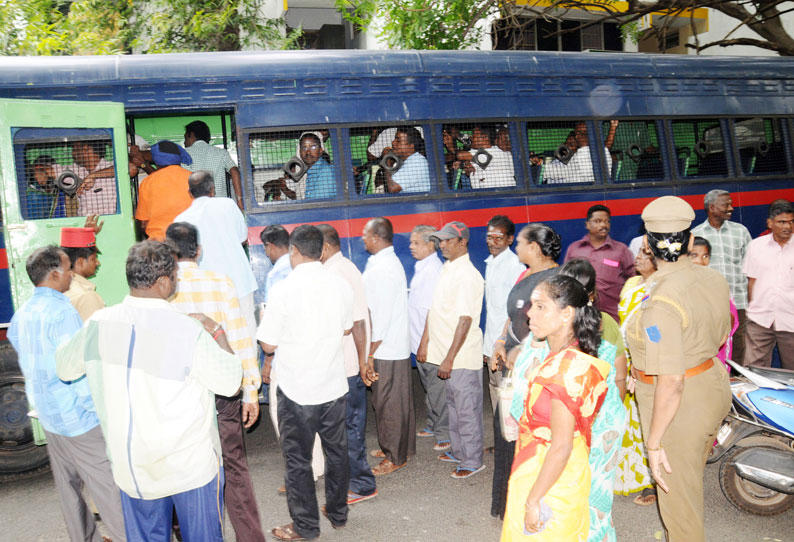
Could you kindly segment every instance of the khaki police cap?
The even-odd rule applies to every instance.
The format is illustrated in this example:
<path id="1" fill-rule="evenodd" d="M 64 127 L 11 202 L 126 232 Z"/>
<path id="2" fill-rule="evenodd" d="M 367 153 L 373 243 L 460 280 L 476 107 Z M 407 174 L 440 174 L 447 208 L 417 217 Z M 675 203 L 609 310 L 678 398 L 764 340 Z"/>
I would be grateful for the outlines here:
<path id="1" fill-rule="evenodd" d="M 691 206 L 684 200 L 678 197 L 672 196 L 664 196 L 654 200 L 645 207 L 641 216 L 645 224 L 646 231 L 657 233 L 671 233 L 683 231 L 689 228 L 696 215 Z"/>

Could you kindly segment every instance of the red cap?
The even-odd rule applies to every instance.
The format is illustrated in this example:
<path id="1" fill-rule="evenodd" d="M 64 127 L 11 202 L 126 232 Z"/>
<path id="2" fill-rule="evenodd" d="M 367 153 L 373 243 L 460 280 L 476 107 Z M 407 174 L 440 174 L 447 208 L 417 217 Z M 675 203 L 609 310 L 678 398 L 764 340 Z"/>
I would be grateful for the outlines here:
<path id="1" fill-rule="evenodd" d="M 81 248 L 96 247 L 96 240 L 94 228 L 76 227 L 65 227 L 61 229 L 61 237 L 60 246 L 70 248 Z"/>

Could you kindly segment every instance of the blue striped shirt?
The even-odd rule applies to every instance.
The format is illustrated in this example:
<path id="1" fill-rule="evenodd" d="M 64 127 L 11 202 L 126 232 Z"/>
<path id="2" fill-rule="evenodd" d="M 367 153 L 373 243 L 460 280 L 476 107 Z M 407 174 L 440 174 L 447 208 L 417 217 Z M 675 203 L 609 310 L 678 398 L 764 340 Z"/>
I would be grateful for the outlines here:
<path id="1" fill-rule="evenodd" d="M 99 424 L 89 386 L 85 377 L 70 383 L 62 382 L 56 374 L 55 354 L 57 347 L 69 340 L 82 327 L 82 320 L 65 295 L 48 287 L 36 287 L 31 299 L 15 312 L 8 331 L 8 338 L 18 353 L 19 364 L 25 379 L 27 396 L 32 408 L 36 410 L 40 421 L 47 432 L 70 437 L 84 434 Z"/>

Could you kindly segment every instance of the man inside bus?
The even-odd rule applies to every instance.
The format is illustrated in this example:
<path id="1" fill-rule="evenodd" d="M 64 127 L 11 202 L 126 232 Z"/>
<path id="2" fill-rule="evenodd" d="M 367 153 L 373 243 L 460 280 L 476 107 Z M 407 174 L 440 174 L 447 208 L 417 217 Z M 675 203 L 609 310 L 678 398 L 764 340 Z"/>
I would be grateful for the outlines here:
<path id="1" fill-rule="evenodd" d="M 462 150 L 457 152 L 457 158 L 464 162 L 464 167 L 470 178 L 471 188 L 478 189 L 504 187 L 511 187 L 516 185 L 512 154 L 503 150 L 495 144 L 496 136 L 496 130 L 494 126 L 489 124 L 475 125 L 472 131 L 471 150 Z"/>
<path id="2" fill-rule="evenodd" d="M 396 172 L 386 171 L 387 190 L 391 193 L 404 192 L 429 192 L 431 183 L 427 160 L 424 154 L 425 150 L 425 143 L 419 130 L 413 127 L 405 126 L 398 128 L 390 149 L 404 162 Z"/>
<path id="3" fill-rule="evenodd" d="M 544 182 L 550 184 L 584 182 L 595 182 L 596 174 L 590 151 L 588 131 L 586 122 L 576 122 L 574 129 L 575 149 L 571 149 L 566 140 L 566 146 L 573 151 L 573 156 L 565 163 L 556 159 L 544 167 L 543 174 Z M 610 128 L 605 141 L 604 158 L 607 171 L 611 171 L 612 163 L 612 158 L 609 150 L 613 143 L 618 124 L 618 120 L 611 120 Z"/>
<path id="4" fill-rule="evenodd" d="M 197 120 L 188 124 L 185 128 L 184 145 L 192 159 L 192 164 L 186 164 L 188 169 L 193 172 L 202 171 L 209 171 L 213 177 L 216 193 L 224 197 L 229 196 L 226 183 L 226 172 L 231 177 L 235 200 L 239 208 L 243 211 L 243 202 L 240 171 L 226 149 L 210 145 L 211 133 L 207 124 L 202 121 Z"/>
<path id="5" fill-rule="evenodd" d="M 289 183 L 284 176 L 264 184 L 265 192 L 274 195 L 277 201 L 282 194 L 291 200 L 304 199 L 334 198 L 336 194 L 336 181 L 334 169 L 330 163 L 330 159 L 325 149 L 325 144 L 320 131 L 315 132 L 306 132 L 300 135 L 297 152 L 300 158 L 306 165 L 308 169 L 295 184 Z M 292 189 L 289 185 L 294 184 Z"/>
<path id="6" fill-rule="evenodd" d="M 77 190 L 78 216 L 86 216 L 92 214 L 115 214 L 117 206 L 117 192 L 114 163 L 105 159 L 107 141 L 98 140 L 90 141 L 74 141 L 70 143 L 74 164 L 73 172 L 83 179 Z"/>

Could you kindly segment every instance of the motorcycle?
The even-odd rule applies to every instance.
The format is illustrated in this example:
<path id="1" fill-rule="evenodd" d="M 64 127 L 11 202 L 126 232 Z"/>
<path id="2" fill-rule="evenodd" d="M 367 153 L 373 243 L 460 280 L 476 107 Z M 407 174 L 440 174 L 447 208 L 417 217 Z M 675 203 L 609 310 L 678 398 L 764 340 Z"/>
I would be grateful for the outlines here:
<path id="1" fill-rule="evenodd" d="M 744 367 L 729 361 L 739 376 L 730 379 L 733 398 L 731 410 L 721 426 L 708 463 L 715 463 L 721 460 L 719 475 L 721 489 L 728 501 L 740 510 L 762 516 L 769 516 L 779 514 L 794 507 L 794 371 L 789 370 L 754 367 Z"/>

